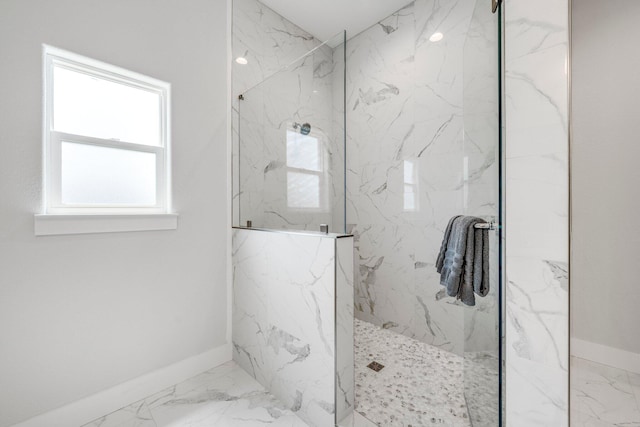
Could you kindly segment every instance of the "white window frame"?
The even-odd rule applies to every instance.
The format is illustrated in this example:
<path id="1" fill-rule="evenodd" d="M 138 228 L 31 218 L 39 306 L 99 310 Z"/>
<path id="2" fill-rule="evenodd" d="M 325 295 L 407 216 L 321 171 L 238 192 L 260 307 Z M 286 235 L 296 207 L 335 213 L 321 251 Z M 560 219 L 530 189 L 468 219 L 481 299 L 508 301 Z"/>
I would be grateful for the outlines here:
<path id="1" fill-rule="evenodd" d="M 44 100 L 43 157 L 43 197 L 44 215 L 59 214 L 69 214 L 76 215 L 89 214 L 108 215 L 128 214 L 132 215 L 171 214 L 171 184 L 170 173 L 171 169 L 170 142 L 170 84 L 166 82 L 127 70 L 122 68 L 50 46 L 43 45 Z M 53 67 L 61 67 L 139 89 L 150 91 L 159 95 L 160 101 L 160 146 L 154 146 L 66 133 L 55 131 L 53 125 L 54 106 L 53 101 Z M 147 206 L 123 205 L 108 204 L 103 205 L 63 204 L 61 200 L 61 150 L 62 142 L 68 142 L 156 154 L 156 204 Z"/>

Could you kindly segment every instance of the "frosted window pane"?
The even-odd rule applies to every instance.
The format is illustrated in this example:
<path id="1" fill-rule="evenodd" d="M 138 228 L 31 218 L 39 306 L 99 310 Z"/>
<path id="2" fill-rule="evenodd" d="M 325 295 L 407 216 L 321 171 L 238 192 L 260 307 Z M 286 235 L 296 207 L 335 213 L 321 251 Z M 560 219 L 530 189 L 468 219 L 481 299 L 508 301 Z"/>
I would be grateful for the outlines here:
<path id="1" fill-rule="evenodd" d="M 151 206 L 156 204 L 156 154 L 68 142 L 61 142 L 61 200 L 63 204 L 141 206 Z"/>
<path id="2" fill-rule="evenodd" d="M 287 131 L 287 166 L 317 171 L 321 171 L 322 169 L 319 146 L 319 142 L 317 138 L 300 134 L 296 132 Z"/>
<path id="3" fill-rule="evenodd" d="M 60 67 L 53 66 L 53 126 L 56 131 L 100 138 L 117 140 L 155 146 L 160 145 L 160 98 L 159 94 Z"/>
<path id="4" fill-rule="evenodd" d="M 410 184 L 404 184 L 404 210 L 417 210 L 418 206 L 417 205 L 417 186 Z"/>
<path id="5" fill-rule="evenodd" d="M 408 193 L 404 193 L 404 209 L 407 210 L 414 210 L 416 209 L 415 200 L 415 194 L 411 192 L 406 192 Z"/>
<path id="6" fill-rule="evenodd" d="M 404 160 L 404 182 L 410 184 L 414 183 L 414 165 L 413 161 L 408 160 Z"/>
<path id="7" fill-rule="evenodd" d="M 288 205 L 289 207 L 298 208 L 320 208 L 320 177 L 316 175 L 292 172 L 288 172 L 287 177 L 287 190 Z"/>

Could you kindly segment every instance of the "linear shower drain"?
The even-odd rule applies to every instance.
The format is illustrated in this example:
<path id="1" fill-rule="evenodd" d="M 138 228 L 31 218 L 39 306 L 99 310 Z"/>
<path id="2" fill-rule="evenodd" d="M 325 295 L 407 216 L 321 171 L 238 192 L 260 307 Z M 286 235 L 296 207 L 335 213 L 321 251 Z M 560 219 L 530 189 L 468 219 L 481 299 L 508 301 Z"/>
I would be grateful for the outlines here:
<path id="1" fill-rule="evenodd" d="M 368 365 L 366 366 L 376 372 L 378 372 L 384 368 L 384 365 L 381 364 L 375 361 L 373 361 Z"/>

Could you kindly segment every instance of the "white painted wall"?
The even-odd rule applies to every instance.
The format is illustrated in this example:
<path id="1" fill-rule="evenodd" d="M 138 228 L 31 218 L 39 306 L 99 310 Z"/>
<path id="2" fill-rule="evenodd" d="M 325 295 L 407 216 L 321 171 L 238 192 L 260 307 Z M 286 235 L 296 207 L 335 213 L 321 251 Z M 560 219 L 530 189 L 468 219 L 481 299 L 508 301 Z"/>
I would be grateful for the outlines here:
<path id="1" fill-rule="evenodd" d="M 227 242 L 228 224 L 227 201 L 227 138 L 228 128 L 227 79 L 227 5 L 225 1 L 134 0 L 86 1 L 60 0 L 3 0 L 0 4 L 0 370 L 0 427 L 12 424 L 225 344 L 227 331 Z M 178 230 L 169 231 L 40 237 L 33 236 L 33 214 L 41 211 L 41 47 L 42 42 L 170 82 L 173 90 L 173 194 L 175 210 L 180 214 Z"/>
<path id="2" fill-rule="evenodd" d="M 640 37 L 640 3 L 634 0 L 614 0 L 606 2 L 591 0 L 573 1 L 572 58 L 572 102 L 573 106 L 572 185 L 573 208 L 572 217 L 572 330 L 574 338 L 635 353 L 640 353 L 640 335 L 632 331 L 640 321 L 640 290 L 639 283 L 640 263 L 640 227 L 638 223 L 640 169 L 637 164 L 640 157 L 640 90 L 638 41 Z"/>

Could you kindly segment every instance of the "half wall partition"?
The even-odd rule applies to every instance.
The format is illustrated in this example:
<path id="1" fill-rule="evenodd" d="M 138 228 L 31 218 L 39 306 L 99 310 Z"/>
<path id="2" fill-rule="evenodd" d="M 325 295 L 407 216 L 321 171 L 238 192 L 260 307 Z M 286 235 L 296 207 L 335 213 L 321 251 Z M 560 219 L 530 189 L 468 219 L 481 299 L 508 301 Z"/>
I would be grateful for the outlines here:
<path id="1" fill-rule="evenodd" d="M 234 171 L 233 293 L 233 359 L 311 427 L 352 426 L 355 403 L 353 347 L 353 237 L 345 233 L 344 207 L 345 197 L 344 31 L 238 95 L 233 157 Z"/>

